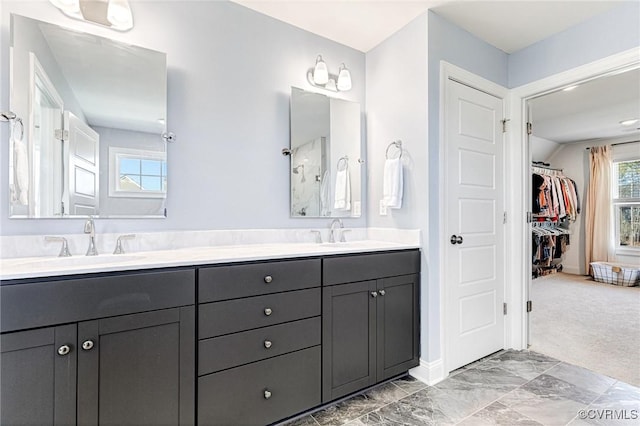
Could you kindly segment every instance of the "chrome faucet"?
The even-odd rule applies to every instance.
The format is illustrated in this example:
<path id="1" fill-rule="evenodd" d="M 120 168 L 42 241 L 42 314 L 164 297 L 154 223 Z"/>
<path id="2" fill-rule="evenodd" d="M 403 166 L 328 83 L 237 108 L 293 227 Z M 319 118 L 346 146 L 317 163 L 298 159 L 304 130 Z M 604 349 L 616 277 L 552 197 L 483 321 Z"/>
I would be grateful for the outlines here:
<path id="1" fill-rule="evenodd" d="M 338 224 L 340 229 L 344 228 L 343 222 L 339 219 L 335 219 L 331 222 L 330 226 L 329 241 L 330 243 L 334 243 L 338 240 L 336 240 L 336 236 L 335 234 L 336 230 L 334 227 L 337 223 L 337 226 Z"/>
<path id="2" fill-rule="evenodd" d="M 92 216 L 90 215 L 88 219 L 84 225 L 84 233 L 90 236 L 88 249 L 87 250 L 86 256 L 94 256 L 98 255 L 95 243 L 95 224 Z"/>

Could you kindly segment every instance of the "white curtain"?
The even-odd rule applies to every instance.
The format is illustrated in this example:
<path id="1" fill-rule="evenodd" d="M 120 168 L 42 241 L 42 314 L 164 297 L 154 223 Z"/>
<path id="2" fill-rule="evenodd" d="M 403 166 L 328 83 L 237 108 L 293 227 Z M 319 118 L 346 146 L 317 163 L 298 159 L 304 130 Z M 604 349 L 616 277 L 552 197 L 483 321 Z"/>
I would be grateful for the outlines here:
<path id="1" fill-rule="evenodd" d="M 586 200 L 586 209 L 585 218 L 586 222 L 585 231 L 586 236 L 585 247 L 586 264 L 589 269 L 590 262 L 601 261 L 609 261 L 611 254 L 611 237 L 610 233 L 611 223 L 611 146 L 590 148 L 590 177 Z"/>

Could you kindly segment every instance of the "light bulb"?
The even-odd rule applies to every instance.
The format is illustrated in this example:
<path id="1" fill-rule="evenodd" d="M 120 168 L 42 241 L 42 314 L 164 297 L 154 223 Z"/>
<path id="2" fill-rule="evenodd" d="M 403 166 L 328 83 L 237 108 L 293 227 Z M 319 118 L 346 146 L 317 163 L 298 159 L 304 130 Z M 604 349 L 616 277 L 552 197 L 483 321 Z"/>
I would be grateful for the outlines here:
<path id="1" fill-rule="evenodd" d="M 329 79 L 327 66 L 320 55 L 318 55 L 313 73 L 313 77 L 314 83 L 319 85 L 323 85 L 327 84 Z"/>
<path id="2" fill-rule="evenodd" d="M 110 23 L 115 27 L 122 29 L 129 29 L 133 27 L 132 15 L 129 4 L 127 0 L 109 0 L 107 11 L 107 18 Z"/>
<path id="3" fill-rule="evenodd" d="M 76 13 L 80 11 L 79 0 L 49 0 L 51 3 L 62 11 L 67 14 L 72 13 Z"/>
<path id="4" fill-rule="evenodd" d="M 346 91 L 351 90 L 352 84 L 350 72 L 343 63 L 340 68 L 337 84 L 337 89 L 341 91 Z"/>

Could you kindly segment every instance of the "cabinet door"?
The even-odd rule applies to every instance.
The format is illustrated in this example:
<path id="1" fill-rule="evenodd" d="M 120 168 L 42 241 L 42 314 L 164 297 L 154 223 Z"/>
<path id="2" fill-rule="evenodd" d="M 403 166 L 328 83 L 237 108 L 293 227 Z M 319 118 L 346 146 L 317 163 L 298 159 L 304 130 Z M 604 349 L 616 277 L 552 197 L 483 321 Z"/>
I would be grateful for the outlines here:
<path id="1" fill-rule="evenodd" d="M 327 402 L 374 384 L 376 380 L 376 298 L 372 295 L 376 290 L 376 281 L 365 281 L 356 283 L 323 287 L 323 402 Z"/>
<path id="2" fill-rule="evenodd" d="M 0 407 L 0 424 L 7 425 L 71 425 L 76 423 L 76 324 L 3 334 L 1 338 Z"/>
<path id="3" fill-rule="evenodd" d="M 195 379 L 195 320 L 193 307 L 184 307 L 116 317 L 78 323 L 78 343 L 80 347 L 78 357 L 78 423 L 84 425 L 166 425 L 193 424 L 195 413 L 194 399 Z"/>
<path id="4" fill-rule="evenodd" d="M 419 364 L 419 292 L 417 275 L 406 275 L 397 277 L 381 279 L 377 281 L 377 382 L 381 381 L 407 371 Z"/>

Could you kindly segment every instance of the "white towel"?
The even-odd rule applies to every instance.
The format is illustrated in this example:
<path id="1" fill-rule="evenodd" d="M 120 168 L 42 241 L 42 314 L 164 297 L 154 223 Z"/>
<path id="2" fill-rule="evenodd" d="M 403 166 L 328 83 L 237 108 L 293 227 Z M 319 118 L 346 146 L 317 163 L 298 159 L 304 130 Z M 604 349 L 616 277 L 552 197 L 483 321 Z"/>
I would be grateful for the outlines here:
<path id="1" fill-rule="evenodd" d="M 15 159 L 15 175 L 17 190 L 17 197 L 20 205 L 29 205 L 29 166 L 28 149 L 26 144 L 22 139 L 22 133 L 17 135 L 16 128 L 15 123 L 12 127 L 13 146 Z"/>
<path id="2" fill-rule="evenodd" d="M 335 190 L 334 208 L 338 210 L 351 210 L 351 192 L 349 171 L 348 164 L 343 170 L 339 170 L 336 175 Z"/>
<path id="3" fill-rule="evenodd" d="M 395 159 L 387 159 L 384 166 L 383 187 L 383 202 L 385 206 L 394 209 L 400 209 L 402 205 L 403 189 L 403 170 L 400 157 Z"/>

